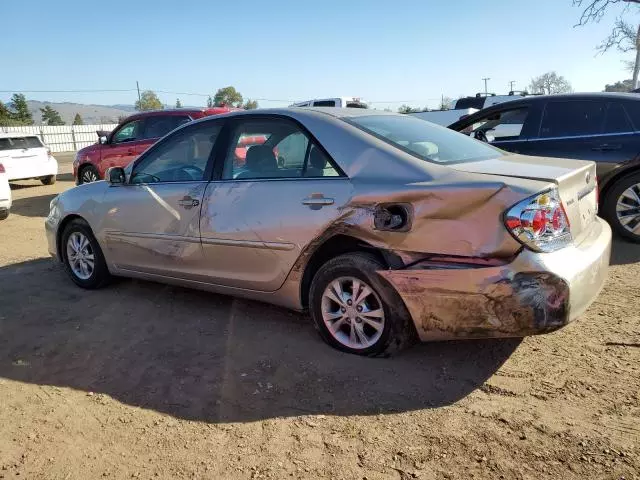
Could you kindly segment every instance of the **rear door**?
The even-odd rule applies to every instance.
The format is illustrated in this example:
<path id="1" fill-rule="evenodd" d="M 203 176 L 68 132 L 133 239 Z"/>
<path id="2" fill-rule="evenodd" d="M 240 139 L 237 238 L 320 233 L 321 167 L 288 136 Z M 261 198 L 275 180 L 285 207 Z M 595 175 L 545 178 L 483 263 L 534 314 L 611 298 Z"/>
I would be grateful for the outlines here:
<path id="1" fill-rule="evenodd" d="M 603 156 L 597 147 L 606 143 L 607 139 L 602 137 L 607 105 L 606 101 L 595 99 L 579 99 L 575 100 L 551 100 L 547 102 L 541 120 L 538 138 L 530 140 L 533 155 L 596 161 Z"/>
<path id="2" fill-rule="evenodd" d="M 339 170 L 325 152 L 301 126 L 287 118 L 260 116 L 241 116 L 230 125 L 227 142 L 218 160 L 216 180 L 209 184 L 205 196 L 200 226 L 208 282 L 222 285 L 262 291 L 274 291 L 280 288 L 303 249 L 341 215 L 340 208 L 347 203 L 352 194 L 351 182 Z M 235 161 L 235 151 L 245 137 L 265 136 L 266 142 L 249 148 L 245 165 L 238 165 Z"/>

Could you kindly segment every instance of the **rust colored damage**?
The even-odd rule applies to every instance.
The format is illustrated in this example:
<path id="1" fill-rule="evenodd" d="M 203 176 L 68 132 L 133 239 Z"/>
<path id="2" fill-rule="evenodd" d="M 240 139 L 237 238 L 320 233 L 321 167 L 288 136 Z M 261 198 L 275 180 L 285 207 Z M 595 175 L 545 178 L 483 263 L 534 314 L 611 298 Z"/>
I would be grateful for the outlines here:
<path id="1" fill-rule="evenodd" d="M 525 272 L 510 274 L 503 267 L 469 269 L 411 270 L 379 271 L 380 275 L 393 285 L 403 299 L 412 317 L 421 340 L 444 340 L 466 338 L 517 337 L 550 332 L 567 324 L 569 317 L 569 287 L 564 280 L 550 273 Z"/>

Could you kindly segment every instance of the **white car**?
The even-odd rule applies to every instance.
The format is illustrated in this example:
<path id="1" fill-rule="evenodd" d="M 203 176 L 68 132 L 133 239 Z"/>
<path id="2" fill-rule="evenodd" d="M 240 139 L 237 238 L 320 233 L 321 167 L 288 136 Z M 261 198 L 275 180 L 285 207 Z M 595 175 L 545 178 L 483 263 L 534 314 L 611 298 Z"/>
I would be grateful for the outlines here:
<path id="1" fill-rule="evenodd" d="M 362 101 L 359 97 L 334 97 L 332 98 L 326 98 L 309 100 L 292 104 L 291 107 L 327 107 L 350 108 L 368 108 L 367 104 Z"/>
<path id="2" fill-rule="evenodd" d="M 8 181 L 36 178 L 41 180 L 43 184 L 48 185 L 55 183 L 58 170 L 58 163 L 49 150 L 40 140 L 36 135 L 19 133 L 0 133 L 0 152 Z"/>
<path id="3" fill-rule="evenodd" d="M 4 158 L 0 153 L 0 220 L 4 220 L 8 217 L 12 202 L 11 192 L 5 168 L 3 162 Z"/>

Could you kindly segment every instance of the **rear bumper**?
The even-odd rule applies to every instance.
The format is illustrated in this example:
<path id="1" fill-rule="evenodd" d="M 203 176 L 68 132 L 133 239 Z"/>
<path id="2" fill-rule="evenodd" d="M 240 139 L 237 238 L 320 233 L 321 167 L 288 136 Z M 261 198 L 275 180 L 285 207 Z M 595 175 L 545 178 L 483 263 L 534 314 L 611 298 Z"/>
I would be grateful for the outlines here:
<path id="1" fill-rule="evenodd" d="M 491 267 L 446 269 L 424 269 L 416 268 L 378 272 L 399 292 L 412 317 L 420 339 L 424 341 L 469 338 L 516 337 L 546 333 L 561 328 L 581 315 L 595 299 L 605 283 L 610 259 L 611 241 L 611 228 L 598 217 L 579 245 L 567 247 L 552 253 L 536 253 L 525 249 L 509 264 Z"/>

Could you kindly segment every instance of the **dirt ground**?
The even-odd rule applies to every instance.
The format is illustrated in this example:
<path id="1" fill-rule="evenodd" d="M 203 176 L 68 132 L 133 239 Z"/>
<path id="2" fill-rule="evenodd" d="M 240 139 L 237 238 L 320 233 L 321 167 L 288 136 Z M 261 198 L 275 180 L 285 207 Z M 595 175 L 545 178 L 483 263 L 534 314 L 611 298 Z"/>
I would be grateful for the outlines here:
<path id="1" fill-rule="evenodd" d="M 133 478 L 200 479 L 300 478 L 367 479 L 640 479 L 640 246 L 616 241 L 609 280 L 601 296 L 580 320 L 553 334 L 521 340 L 452 342 L 420 345 L 393 359 L 369 359 L 337 353 L 320 341 L 307 317 L 249 301 L 139 281 L 122 280 L 98 292 L 77 289 L 47 255 L 43 224 L 51 197 L 72 186 L 69 159 L 64 156 L 58 184 L 47 188 L 32 180 L 15 185 L 13 214 L 0 224 L 0 478 L 57 479 Z"/>

